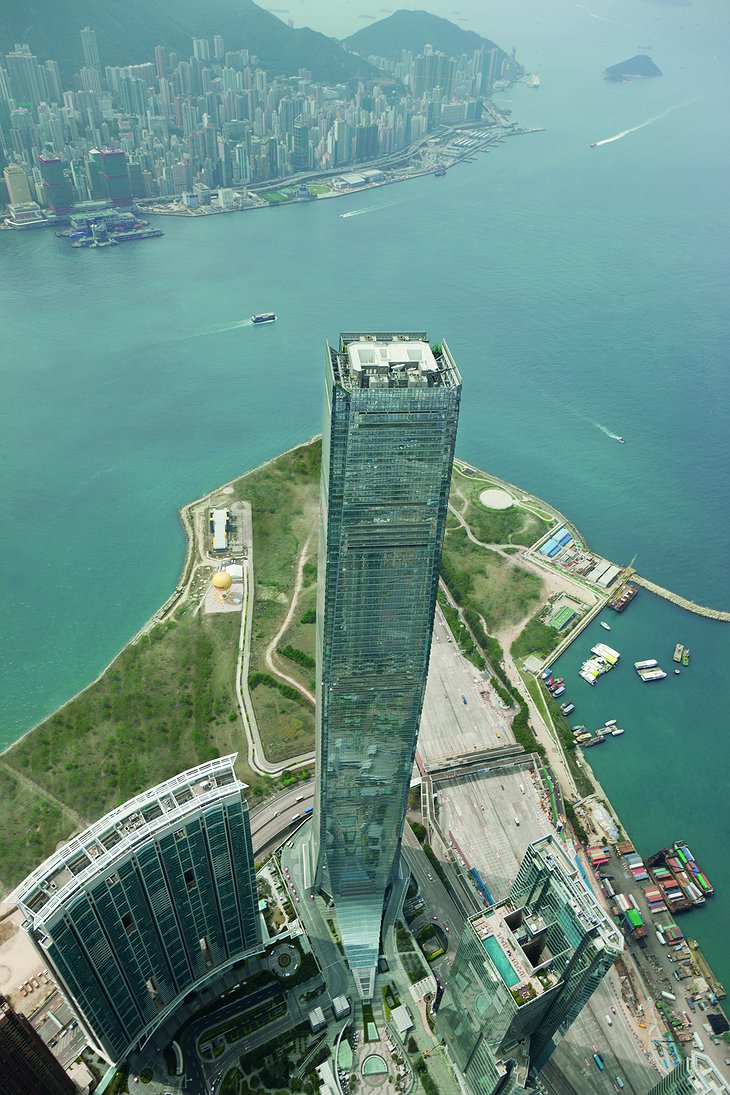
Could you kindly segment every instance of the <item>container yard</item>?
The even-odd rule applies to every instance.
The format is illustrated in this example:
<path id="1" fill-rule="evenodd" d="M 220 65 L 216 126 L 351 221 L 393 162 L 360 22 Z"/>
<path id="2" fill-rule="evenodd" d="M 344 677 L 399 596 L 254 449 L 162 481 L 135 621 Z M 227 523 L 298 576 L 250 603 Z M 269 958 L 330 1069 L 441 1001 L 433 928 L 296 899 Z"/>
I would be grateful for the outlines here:
<path id="1" fill-rule="evenodd" d="M 647 862 L 652 877 L 670 911 L 674 913 L 687 911 L 704 903 L 706 898 L 714 894 L 714 889 L 687 846 L 684 842 L 677 841 L 671 847 L 662 849 L 649 858 Z"/>

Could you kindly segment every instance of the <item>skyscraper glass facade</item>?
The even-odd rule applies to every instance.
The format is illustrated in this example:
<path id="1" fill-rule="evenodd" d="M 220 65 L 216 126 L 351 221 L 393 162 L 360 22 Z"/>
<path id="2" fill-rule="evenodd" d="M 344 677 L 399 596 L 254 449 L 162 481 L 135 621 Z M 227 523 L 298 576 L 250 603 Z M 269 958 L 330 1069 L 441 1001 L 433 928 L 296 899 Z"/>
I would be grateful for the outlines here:
<path id="1" fill-rule="evenodd" d="M 649 1095 L 730 1095 L 730 1084 L 710 1058 L 705 1053 L 693 1051 L 690 1057 L 684 1058 L 678 1066 L 650 1090 Z"/>
<path id="2" fill-rule="evenodd" d="M 145 1042 L 188 992 L 209 982 L 237 960 L 260 948 L 256 885 L 247 805 L 230 756 L 206 763 L 153 788 L 109 814 L 53 855 L 11 895 L 26 916 L 24 927 L 74 1005 L 93 1041 L 110 1061 L 122 1060 L 134 1045 Z"/>
<path id="3" fill-rule="evenodd" d="M 445 1040 L 471 1094 L 484 1095 L 521 1090 L 530 1073 L 542 1067 L 554 1049 L 556 1034 L 566 1032 L 623 949 L 622 938 L 552 835 L 529 845 L 508 899 L 471 918 L 465 926 L 436 1019 L 437 1031 Z"/>
<path id="4" fill-rule="evenodd" d="M 385 893 L 397 865 L 411 773 L 425 688 L 462 382 L 447 346 L 431 349 L 424 333 L 341 334 L 339 349 L 326 348 L 317 634 L 317 753 L 318 779 L 314 825 L 317 885 L 333 898 L 346 957 L 364 998 L 372 995 Z"/>

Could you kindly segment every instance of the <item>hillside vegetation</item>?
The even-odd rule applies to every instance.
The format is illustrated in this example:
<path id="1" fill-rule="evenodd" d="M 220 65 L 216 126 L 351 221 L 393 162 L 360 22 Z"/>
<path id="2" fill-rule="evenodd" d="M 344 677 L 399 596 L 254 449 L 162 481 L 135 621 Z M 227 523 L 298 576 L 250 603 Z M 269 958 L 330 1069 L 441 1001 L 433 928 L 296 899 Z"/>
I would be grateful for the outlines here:
<path id="1" fill-rule="evenodd" d="M 365 56 L 396 57 L 403 49 L 419 54 L 428 43 L 436 50 L 455 57 L 465 54 L 470 54 L 479 49 L 499 48 L 498 64 L 506 54 L 495 43 L 473 31 L 467 30 L 448 20 L 422 10 L 398 10 L 386 18 L 364 27 L 345 40 L 347 46 Z"/>
<path id="2" fill-rule="evenodd" d="M 295 29 L 250 0 L 164 0 L 126 0 L 124 5 L 112 0 L 31 0 L 27 3 L 3 4 L 0 9 L 0 48 L 3 53 L 13 49 L 15 42 L 27 42 L 40 60 L 56 59 L 67 82 L 84 63 L 79 31 L 88 25 L 95 29 L 102 68 L 106 65 L 130 65 L 153 60 L 155 45 L 161 44 L 184 60 L 192 55 L 192 37 L 212 38 L 215 33 L 223 37 L 226 50 L 247 49 L 259 58 L 260 66 L 276 74 L 296 75 L 301 67 L 310 70 L 315 81 L 336 83 L 358 77 L 377 78 L 380 72 L 361 58 L 348 53 L 338 41 L 308 28 Z"/>

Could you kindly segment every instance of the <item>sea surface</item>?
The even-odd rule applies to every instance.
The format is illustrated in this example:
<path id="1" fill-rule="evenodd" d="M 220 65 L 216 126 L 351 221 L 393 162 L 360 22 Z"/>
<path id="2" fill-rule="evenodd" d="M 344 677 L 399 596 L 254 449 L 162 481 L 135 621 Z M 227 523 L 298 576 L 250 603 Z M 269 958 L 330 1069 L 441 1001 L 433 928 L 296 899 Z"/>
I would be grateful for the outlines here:
<path id="1" fill-rule="evenodd" d="M 448 341 L 465 378 L 459 455 L 549 500 L 575 520 L 593 547 L 621 564 L 635 556 L 641 573 L 697 601 L 730 609 L 730 447 L 727 348 L 730 343 L 730 63 L 730 13 L 722 0 L 698 0 L 689 6 L 625 0 L 584 5 L 518 0 L 488 14 L 475 0 L 460 0 L 469 25 L 510 48 L 543 79 L 538 91 L 519 85 L 500 97 L 519 123 L 546 130 L 514 139 L 439 179 L 428 178 L 334 200 L 199 220 L 159 218 L 165 237 L 99 253 L 74 251 L 49 231 L 0 235 L 0 522 L 3 608 L 0 746 L 5 746 L 91 680 L 169 595 L 179 574 L 184 546 L 176 511 L 181 505 L 320 430 L 323 344 L 344 328 L 415 328 Z M 729 792 L 730 627 L 694 617 L 642 591 L 623 616 L 610 615 L 611 637 L 594 624 L 559 663 L 580 721 L 592 726 L 617 717 L 627 733 L 588 755 L 639 850 L 646 854 L 678 837 L 686 839 L 717 888 L 715 899 L 680 923 L 702 943 L 719 975 L 730 984 L 730 960 L 723 930 L 730 911 Z M 664 76 L 652 81 L 610 86 L 601 71 L 648 45 Z M 599 636 L 622 651 L 621 665 L 592 690 L 577 678 L 579 663 Z M 658 684 L 641 685 L 630 664 L 654 656 L 668 669 L 677 640 L 692 647 L 692 666 Z M 253 329 L 246 317 L 271 308 L 281 316 L 277 325 Z"/>

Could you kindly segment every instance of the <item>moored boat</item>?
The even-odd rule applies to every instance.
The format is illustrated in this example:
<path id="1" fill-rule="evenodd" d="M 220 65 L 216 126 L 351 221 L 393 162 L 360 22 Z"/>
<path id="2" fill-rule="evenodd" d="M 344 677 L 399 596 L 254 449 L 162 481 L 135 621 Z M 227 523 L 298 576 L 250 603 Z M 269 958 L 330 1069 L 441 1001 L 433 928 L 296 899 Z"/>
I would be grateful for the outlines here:
<path id="1" fill-rule="evenodd" d="M 683 655 L 684 651 L 684 647 L 682 643 L 677 643 L 674 650 L 673 659 L 677 663 L 681 662 Z"/>
<path id="2" fill-rule="evenodd" d="M 690 651 L 688 647 L 685 647 L 682 656 L 682 665 L 686 667 L 689 665 L 690 659 Z"/>
<path id="3" fill-rule="evenodd" d="M 611 629 L 610 625 L 606 622 L 601 620 L 600 625 L 604 630 L 611 631 Z"/>

